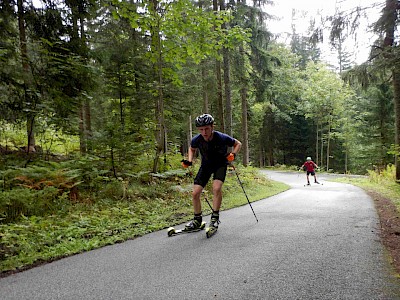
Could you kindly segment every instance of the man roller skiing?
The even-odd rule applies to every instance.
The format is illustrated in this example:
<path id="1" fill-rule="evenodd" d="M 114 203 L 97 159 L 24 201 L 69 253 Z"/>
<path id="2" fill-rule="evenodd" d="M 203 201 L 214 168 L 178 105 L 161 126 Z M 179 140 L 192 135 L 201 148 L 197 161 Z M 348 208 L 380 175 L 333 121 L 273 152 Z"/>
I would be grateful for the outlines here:
<path id="1" fill-rule="evenodd" d="M 198 148 L 201 155 L 201 166 L 194 180 L 192 195 L 192 199 L 194 211 L 194 218 L 185 227 L 185 231 L 193 231 L 198 229 L 202 223 L 202 211 L 200 198 L 202 191 L 213 174 L 213 179 L 212 188 L 213 194 L 212 213 L 209 228 L 216 231 L 219 221 L 219 212 L 222 200 L 222 188 L 226 175 L 228 163 L 234 160 L 241 147 L 241 142 L 234 138 L 226 134 L 214 130 L 214 118 L 209 114 L 204 114 L 196 117 L 195 124 L 199 132 L 191 141 L 189 150 L 187 160 L 182 160 L 182 164 L 184 168 L 191 166 Z M 228 147 L 233 147 L 232 152 L 228 153 Z"/>
<path id="2" fill-rule="evenodd" d="M 301 169 L 305 168 L 306 172 L 307 180 L 307 185 L 310 185 L 309 177 L 310 173 L 313 177 L 314 175 L 314 182 L 318 184 L 319 184 L 316 177 L 315 169 L 318 168 L 317 164 L 316 164 L 312 161 L 311 157 L 307 157 L 306 161 L 301 167 Z"/>

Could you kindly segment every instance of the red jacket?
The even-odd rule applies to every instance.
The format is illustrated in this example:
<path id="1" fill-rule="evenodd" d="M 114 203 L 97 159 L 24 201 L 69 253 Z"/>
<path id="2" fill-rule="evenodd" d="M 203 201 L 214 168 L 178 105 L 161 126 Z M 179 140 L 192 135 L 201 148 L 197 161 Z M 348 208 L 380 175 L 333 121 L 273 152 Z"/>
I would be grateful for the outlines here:
<path id="1" fill-rule="evenodd" d="M 305 166 L 307 171 L 309 172 L 313 172 L 315 169 L 315 168 L 319 167 L 312 161 L 307 161 L 302 165 Z"/>

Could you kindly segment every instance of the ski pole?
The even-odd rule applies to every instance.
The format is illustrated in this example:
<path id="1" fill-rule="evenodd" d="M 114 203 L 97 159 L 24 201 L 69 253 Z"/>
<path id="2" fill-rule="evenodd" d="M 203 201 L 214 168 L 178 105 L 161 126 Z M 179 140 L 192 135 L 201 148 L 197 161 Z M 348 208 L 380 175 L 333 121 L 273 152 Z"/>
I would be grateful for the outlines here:
<path id="1" fill-rule="evenodd" d="M 211 210 L 212 211 L 213 211 L 212 207 L 205 194 L 204 197 L 204 198 Z"/>
<path id="2" fill-rule="evenodd" d="M 231 165 L 234 170 L 239 183 L 245 195 L 249 205 L 258 224 L 258 218 L 257 218 L 253 208 L 246 193 L 242 183 L 239 177 L 235 167 L 232 163 Z"/>
<path id="3" fill-rule="evenodd" d="M 206 196 L 205 194 L 204 197 L 204 198 L 211 210 L 212 213 L 213 211 L 213 209 L 211 205 Z M 217 223 L 219 224 L 222 222 L 218 219 Z"/>

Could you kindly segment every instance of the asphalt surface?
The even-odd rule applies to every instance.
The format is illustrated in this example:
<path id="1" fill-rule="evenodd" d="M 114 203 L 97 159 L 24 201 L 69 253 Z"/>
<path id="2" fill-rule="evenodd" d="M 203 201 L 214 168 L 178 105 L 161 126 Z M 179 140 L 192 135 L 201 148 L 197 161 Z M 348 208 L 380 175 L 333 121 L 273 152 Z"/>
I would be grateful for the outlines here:
<path id="1" fill-rule="evenodd" d="M 266 172 L 271 179 L 288 183 L 293 187 L 284 193 L 252 203 L 259 220 L 257 224 L 248 205 L 221 213 L 221 225 L 216 235 L 207 240 L 204 231 L 167 238 L 167 230 L 159 231 L 134 240 L 73 256 L 0 279 L 0 299 L 211 299 L 400 299 L 399 282 L 395 277 L 379 237 L 378 217 L 371 198 L 359 188 L 350 185 L 328 182 L 322 175 L 319 179 L 324 185 L 304 186 L 305 178 L 303 173 Z M 237 193 L 243 193 L 239 185 Z"/>

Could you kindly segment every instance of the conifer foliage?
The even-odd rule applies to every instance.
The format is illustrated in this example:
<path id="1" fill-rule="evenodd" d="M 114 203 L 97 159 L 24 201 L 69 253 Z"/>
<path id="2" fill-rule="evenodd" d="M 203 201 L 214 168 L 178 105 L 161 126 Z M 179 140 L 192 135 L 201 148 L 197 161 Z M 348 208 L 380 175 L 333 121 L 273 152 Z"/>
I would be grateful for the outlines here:
<path id="1" fill-rule="evenodd" d="M 194 133 L 191 127 L 195 115 L 207 112 L 215 115 L 217 129 L 231 134 L 242 141 L 243 150 L 238 157 L 243 164 L 260 166 L 280 164 L 299 165 L 306 156 L 311 156 L 326 170 L 353 172 L 363 172 L 375 166 L 382 167 L 396 161 L 398 128 L 391 123 L 397 119 L 398 44 L 396 40 L 398 2 L 388 1 L 375 28 L 384 34 L 385 39 L 374 44 L 371 60 L 364 66 L 353 67 L 341 44 L 354 31 L 345 29 L 352 23 L 342 11 L 330 19 L 332 26 L 331 40 L 338 53 L 340 77 L 321 61 L 319 45 L 321 32 L 311 20 L 309 35 L 301 35 L 293 29 L 289 46 L 278 43 L 264 22 L 269 18 L 268 1 L 173 1 L 157 0 L 109 1 L 87 0 L 42 1 L 6 0 L 1 2 L 0 60 L 0 144 L 2 152 L 21 150 L 26 151 L 25 166 L 33 162 L 34 152 L 39 153 L 39 159 L 49 159 L 56 144 L 66 144 L 67 137 L 76 137 L 79 147 L 75 157 L 89 155 L 100 159 L 109 176 L 117 178 L 133 172 L 162 172 L 175 167 L 173 155 L 185 154 L 189 140 Z M 24 131 L 23 139 L 10 133 L 16 129 Z M 371 131 L 361 126 L 370 123 Z M 68 149 L 68 155 L 74 152 L 73 147 Z"/>

